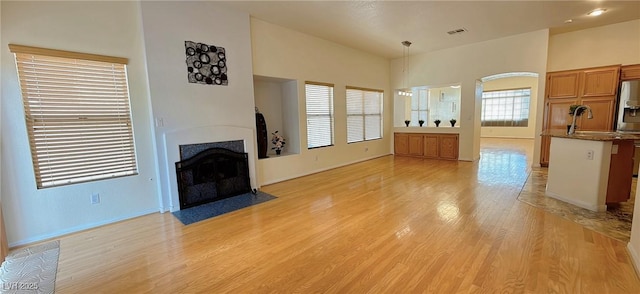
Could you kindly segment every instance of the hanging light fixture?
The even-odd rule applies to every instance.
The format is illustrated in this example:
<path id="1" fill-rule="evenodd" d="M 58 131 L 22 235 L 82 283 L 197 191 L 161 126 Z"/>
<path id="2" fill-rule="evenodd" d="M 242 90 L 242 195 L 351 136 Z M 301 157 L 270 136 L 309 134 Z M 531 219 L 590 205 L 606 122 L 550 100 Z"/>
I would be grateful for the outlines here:
<path id="1" fill-rule="evenodd" d="M 409 68 L 409 48 L 412 43 L 409 41 L 404 41 L 400 43 L 404 46 L 403 51 L 403 87 L 404 89 L 399 91 L 398 95 L 405 96 L 412 96 L 412 94 L 411 90 L 409 90 L 405 91 L 406 87 L 406 82 L 408 74 Z"/>

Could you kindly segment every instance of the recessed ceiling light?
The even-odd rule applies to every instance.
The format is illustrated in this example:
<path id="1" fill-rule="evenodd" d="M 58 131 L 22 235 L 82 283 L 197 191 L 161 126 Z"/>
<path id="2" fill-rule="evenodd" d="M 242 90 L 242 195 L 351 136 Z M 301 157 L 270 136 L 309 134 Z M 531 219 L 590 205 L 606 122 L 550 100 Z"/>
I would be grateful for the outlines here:
<path id="1" fill-rule="evenodd" d="M 596 9 L 588 13 L 587 15 L 592 16 L 598 16 L 604 13 L 605 11 L 606 13 L 606 9 L 605 9 L 600 8 Z"/>
<path id="2" fill-rule="evenodd" d="M 566 24 L 568 24 L 573 22 L 573 20 L 572 19 L 568 19 L 563 22 Z"/>

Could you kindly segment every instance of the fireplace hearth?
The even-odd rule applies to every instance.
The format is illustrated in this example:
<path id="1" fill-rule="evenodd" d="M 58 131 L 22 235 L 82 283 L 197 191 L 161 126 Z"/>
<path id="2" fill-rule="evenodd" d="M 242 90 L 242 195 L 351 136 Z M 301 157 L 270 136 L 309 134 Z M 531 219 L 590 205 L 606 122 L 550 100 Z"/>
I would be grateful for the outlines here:
<path id="1" fill-rule="evenodd" d="M 219 200 L 246 193 L 252 192 L 249 175 L 248 154 L 234 151 L 224 148 L 214 147 L 202 151 L 191 157 L 175 163 L 177 176 L 180 209 L 183 209 Z"/>

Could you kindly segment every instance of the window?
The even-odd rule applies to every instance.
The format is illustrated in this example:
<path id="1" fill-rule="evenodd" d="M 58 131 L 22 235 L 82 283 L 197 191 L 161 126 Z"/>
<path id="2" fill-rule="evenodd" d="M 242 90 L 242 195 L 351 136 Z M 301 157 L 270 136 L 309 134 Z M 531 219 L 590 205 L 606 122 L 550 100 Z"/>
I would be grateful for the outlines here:
<path id="1" fill-rule="evenodd" d="M 37 187 L 44 188 L 103 179 L 137 174 L 126 71 L 127 59 L 14 45 L 9 45 L 10 49 L 15 55 L 25 112 L 25 116 Z"/>
<path id="2" fill-rule="evenodd" d="M 460 120 L 461 88 L 461 84 L 452 84 L 445 86 L 427 86 L 411 87 L 411 96 L 401 97 L 394 100 L 394 108 L 397 109 L 396 115 L 401 115 L 401 119 L 394 119 L 396 127 L 405 125 L 396 125 L 406 120 L 410 120 L 410 126 L 419 126 L 421 119 L 426 127 L 433 127 L 437 126 L 435 121 L 440 121 L 440 126 L 448 126 L 451 119 Z"/>
<path id="3" fill-rule="evenodd" d="M 482 99 L 482 105 L 481 126 L 487 126 L 528 127 L 529 108 L 531 91 L 531 88 L 522 88 L 520 89 L 489 91 L 483 92 Z"/>
<path id="4" fill-rule="evenodd" d="M 383 90 L 373 90 L 351 87 L 347 87 L 346 94 L 347 120 L 347 142 L 350 143 L 382 138 L 382 112 Z"/>
<path id="5" fill-rule="evenodd" d="M 420 89 L 411 96 L 411 125 L 419 125 L 419 120 L 428 121 L 428 91 L 425 89 Z"/>
<path id="6" fill-rule="evenodd" d="M 305 86 L 306 92 L 307 133 L 308 149 L 333 145 L 333 85 L 320 83 L 306 82 Z"/>

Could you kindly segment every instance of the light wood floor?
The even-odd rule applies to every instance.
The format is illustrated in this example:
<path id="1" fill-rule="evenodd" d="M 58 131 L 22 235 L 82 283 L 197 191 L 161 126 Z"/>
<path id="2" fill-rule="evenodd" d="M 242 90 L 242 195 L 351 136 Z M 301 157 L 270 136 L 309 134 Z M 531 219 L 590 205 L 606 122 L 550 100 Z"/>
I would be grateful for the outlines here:
<path id="1" fill-rule="evenodd" d="M 170 213 L 149 215 L 61 238 L 61 251 L 56 289 L 58 293 L 324 293 L 404 293 L 427 292 L 445 293 L 460 292 L 505 293 L 640 293 L 640 286 L 623 243 L 600 234 L 516 200 L 528 173 L 530 164 L 529 147 L 516 140 L 483 140 L 483 158 L 478 162 L 460 162 L 427 160 L 389 156 L 261 188 L 279 198 L 262 204 L 184 227 Z"/>

